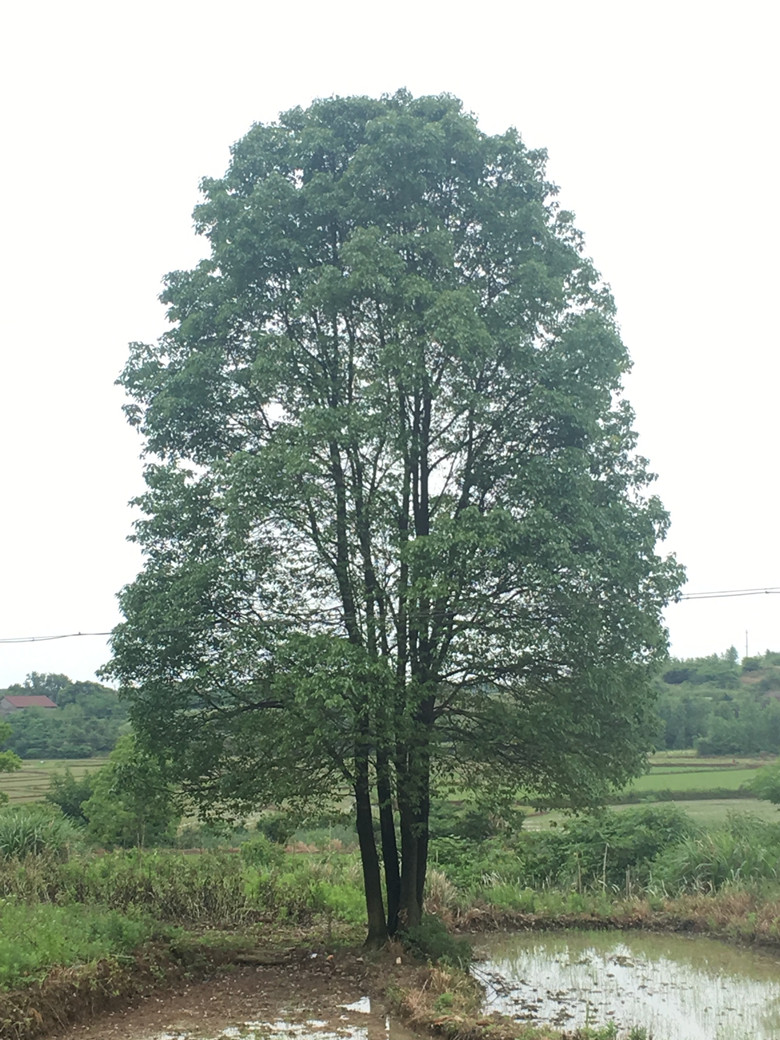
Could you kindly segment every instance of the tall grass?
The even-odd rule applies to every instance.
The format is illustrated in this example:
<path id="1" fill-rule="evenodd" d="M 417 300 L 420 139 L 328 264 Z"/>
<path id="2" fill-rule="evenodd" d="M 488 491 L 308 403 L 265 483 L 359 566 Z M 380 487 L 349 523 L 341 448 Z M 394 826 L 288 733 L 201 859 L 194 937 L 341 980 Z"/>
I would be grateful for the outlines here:
<path id="1" fill-rule="evenodd" d="M 277 847 L 273 860 L 258 857 L 256 842 L 247 857 L 224 850 L 193 854 L 155 850 L 118 850 L 102 855 L 81 855 L 65 863 L 48 854 L 0 861 L 0 896 L 17 902 L 96 905 L 125 914 L 146 914 L 161 922 L 228 928 L 263 920 L 284 920 L 304 923 L 320 915 L 354 925 L 362 924 L 366 916 L 359 864 L 355 856 L 289 856 Z"/>
<path id="2" fill-rule="evenodd" d="M 669 848 L 652 864 L 652 876 L 650 887 L 676 893 L 708 893 L 715 892 L 726 886 L 777 882 L 780 877 L 780 827 L 747 815 L 733 814 L 724 828 L 706 831 L 685 838 Z"/>
<path id="3" fill-rule="evenodd" d="M 41 807 L 32 809 L 24 808 L 0 808 L 0 859 L 17 858 L 45 853 L 64 859 L 75 849 L 84 844 L 80 830 L 62 815 Z"/>
<path id="4" fill-rule="evenodd" d="M 62 906 L 39 904 L 32 907 L 3 901 L 0 905 L 0 988 L 6 989 L 40 979 L 53 965 L 68 965 L 93 961 L 110 957 L 128 957 L 143 944 L 160 936 L 163 930 L 149 917 L 128 917 L 113 911 L 76 905 Z"/>

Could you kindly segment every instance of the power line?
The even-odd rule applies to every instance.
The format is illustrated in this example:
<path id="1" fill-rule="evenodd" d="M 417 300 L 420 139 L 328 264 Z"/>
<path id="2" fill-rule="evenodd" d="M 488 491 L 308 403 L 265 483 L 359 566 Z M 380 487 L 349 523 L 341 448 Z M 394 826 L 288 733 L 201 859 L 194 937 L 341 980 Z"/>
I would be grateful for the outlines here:
<path id="1" fill-rule="evenodd" d="M 719 590 L 708 592 L 699 592 L 687 593 L 680 596 L 680 600 L 697 600 L 748 596 L 759 595 L 767 595 L 780 594 L 780 587 L 772 587 L 770 588 L 738 589 L 736 590 Z"/>
<path id="2" fill-rule="evenodd" d="M 697 592 L 685 593 L 680 596 L 680 600 L 692 601 L 710 599 L 739 597 L 759 595 L 771 595 L 780 594 L 780 587 L 721 590 L 705 592 Z M 0 638 L 0 644 L 17 644 L 50 641 L 82 637 L 103 637 L 112 635 L 112 631 L 102 631 L 98 632 L 77 632 L 53 635 L 14 637 Z"/>
<path id="3" fill-rule="evenodd" d="M 61 635 L 23 635 L 11 636 L 7 639 L 0 639 L 0 643 L 50 643 L 54 640 L 76 640 L 78 636 L 91 635 L 110 635 L 110 632 L 65 632 Z"/>

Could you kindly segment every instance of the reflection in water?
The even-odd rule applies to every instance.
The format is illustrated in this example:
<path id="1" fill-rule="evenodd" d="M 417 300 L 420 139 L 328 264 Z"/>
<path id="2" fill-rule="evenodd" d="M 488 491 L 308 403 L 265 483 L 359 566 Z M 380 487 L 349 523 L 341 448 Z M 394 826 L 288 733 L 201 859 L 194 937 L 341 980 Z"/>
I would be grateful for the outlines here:
<path id="1" fill-rule="evenodd" d="M 621 1030 L 640 1025 L 656 1040 L 775 1040 L 780 1034 L 780 963 L 775 958 L 701 938 L 651 935 L 643 933 L 574 932 L 566 933 L 519 933 L 484 939 L 484 960 L 474 972 L 487 987 L 486 1009 L 526 1020 L 570 1028 L 614 1022 Z"/>

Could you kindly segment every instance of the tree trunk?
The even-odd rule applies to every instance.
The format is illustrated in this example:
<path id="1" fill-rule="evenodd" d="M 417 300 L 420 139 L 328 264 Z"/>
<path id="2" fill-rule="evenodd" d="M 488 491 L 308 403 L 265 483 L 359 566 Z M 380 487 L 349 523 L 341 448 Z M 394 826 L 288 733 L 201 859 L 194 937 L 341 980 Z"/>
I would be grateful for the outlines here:
<path id="1" fill-rule="evenodd" d="M 417 894 L 417 887 L 419 844 L 415 831 L 414 814 L 410 806 L 400 810 L 401 822 L 401 851 L 402 863 L 400 893 L 399 921 L 402 927 L 409 928 L 419 925 L 422 918 L 422 906 Z"/>
<path id="2" fill-rule="evenodd" d="M 362 748 L 357 748 L 355 755 L 355 795 L 357 832 L 361 856 L 368 925 L 366 945 L 373 946 L 381 946 L 387 941 L 388 933 L 383 900 L 379 861 L 373 827 L 370 796 L 368 764 L 368 757 Z"/>
<path id="3" fill-rule="evenodd" d="M 377 750 L 377 790 L 379 802 L 380 824 L 387 899 L 387 929 L 390 936 L 395 935 L 398 925 L 401 891 L 401 882 L 392 799 L 392 788 L 389 759 L 386 752 Z"/>
<path id="4" fill-rule="evenodd" d="M 418 879 L 421 868 L 424 874 L 425 867 L 418 862 L 421 849 L 419 838 L 419 792 L 417 788 L 417 779 L 410 765 L 414 760 L 414 749 L 406 749 L 406 768 L 397 770 L 398 778 L 398 796 L 401 842 L 401 876 L 399 918 L 401 926 L 405 928 L 415 927 L 420 924 L 422 917 L 422 902 L 418 894 Z"/>

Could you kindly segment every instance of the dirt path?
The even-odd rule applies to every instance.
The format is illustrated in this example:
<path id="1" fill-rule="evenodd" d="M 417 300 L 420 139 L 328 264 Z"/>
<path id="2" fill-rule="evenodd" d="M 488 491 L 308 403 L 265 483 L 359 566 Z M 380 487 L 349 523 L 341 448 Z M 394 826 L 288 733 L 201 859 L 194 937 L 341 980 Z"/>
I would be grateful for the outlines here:
<path id="1" fill-rule="evenodd" d="M 52 1035 L 62 1040 L 150 1040 L 164 1037 L 168 1040 L 217 1037 L 227 1027 L 241 1027 L 248 1022 L 272 1022 L 282 1019 L 288 1022 L 302 1022 L 313 1018 L 349 1035 L 356 1026 L 368 1031 L 368 1040 L 386 1039 L 386 1019 L 381 994 L 388 980 L 388 964 L 372 962 L 353 951 L 336 955 L 297 953 L 282 965 L 241 967 L 221 972 L 209 980 L 179 986 L 175 992 L 157 994 Z M 344 1008 L 367 996 L 373 997 L 371 1014 Z M 402 967 L 396 969 L 400 980 L 408 972 Z M 402 1032 L 393 1028 L 393 1038 Z"/>

